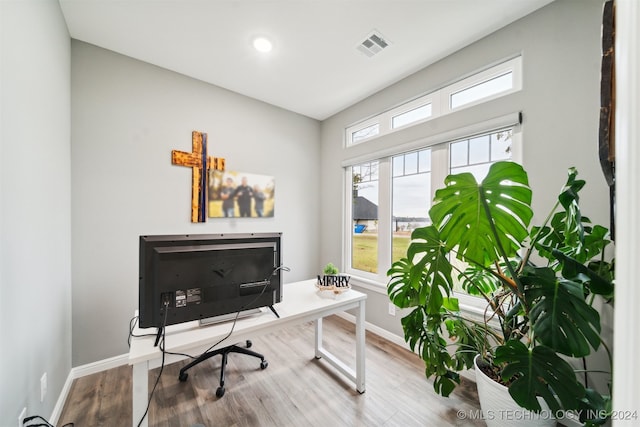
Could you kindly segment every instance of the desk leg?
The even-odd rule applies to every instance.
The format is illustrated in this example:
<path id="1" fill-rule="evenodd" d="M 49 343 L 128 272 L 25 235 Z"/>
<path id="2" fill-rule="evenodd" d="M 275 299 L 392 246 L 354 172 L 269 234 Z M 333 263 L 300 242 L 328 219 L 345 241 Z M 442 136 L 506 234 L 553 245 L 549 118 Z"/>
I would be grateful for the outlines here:
<path id="1" fill-rule="evenodd" d="M 315 358 L 319 360 L 322 356 L 322 345 L 323 341 L 322 332 L 322 322 L 323 318 L 319 318 L 315 320 Z"/>
<path id="2" fill-rule="evenodd" d="M 148 371 L 149 369 L 148 362 L 144 361 L 133 365 L 132 398 L 133 407 L 132 418 L 132 423 L 133 427 L 137 426 L 145 412 L 148 401 Z M 147 415 L 140 425 L 142 427 L 148 427 L 148 413 Z"/>
<path id="3" fill-rule="evenodd" d="M 355 330 L 356 338 L 356 388 L 358 392 L 363 393 L 365 392 L 365 338 L 366 334 L 365 325 L 365 301 L 362 300 L 356 310 L 356 332 Z"/>
<path id="4" fill-rule="evenodd" d="M 318 359 L 322 358 L 337 369 L 355 383 L 357 392 L 361 393 L 365 393 L 365 302 L 363 299 L 356 308 L 356 328 L 355 333 L 356 359 L 355 361 L 356 367 L 355 371 L 334 355 L 323 348 L 322 327 L 322 318 L 315 319 L 315 358 Z"/>

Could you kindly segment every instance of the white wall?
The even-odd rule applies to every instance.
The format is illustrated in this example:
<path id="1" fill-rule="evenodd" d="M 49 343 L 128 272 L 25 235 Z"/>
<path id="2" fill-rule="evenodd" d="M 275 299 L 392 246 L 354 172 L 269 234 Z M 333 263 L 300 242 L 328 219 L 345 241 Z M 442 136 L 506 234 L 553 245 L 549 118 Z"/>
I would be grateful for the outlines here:
<path id="1" fill-rule="evenodd" d="M 608 190 L 599 165 L 597 148 L 599 107 L 601 0 L 557 0 L 549 5 L 385 89 L 323 122 L 321 168 L 325 174 L 322 182 L 321 241 L 321 263 L 342 259 L 342 215 L 335 207 L 343 204 L 343 172 L 340 161 L 351 156 L 343 148 L 345 127 L 419 95 L 441 87 L 455 79 L 519 53 L 523 56 L 523 90 L 519 92 L 398 132 L 388 137 L 361 144 L 354 151 L 361 150 L 365 144 L 380 149 L 439 134 L 463 125 L 479 123 L 495 117 L 521 111 L 524 117 L 523 132 L 523 160 L 534 194 L 534 209 L 539 215 L 533 220 L 538 223 L 555 202 L 557 191 L 566 180 L 567 167 L 576 166 L 587 183 L 580 200 L 584 211 L 594 222 L 608 225 Z M 367 321 L 403 337 L 399 315 L 391 316 L 387 314 L 388 298 L 381 287 L 381 293 L 368 290 Z"/>
<path id="2" fill-rule="evenodd" d="M 22 407 L 27 407 L 28 415 L 38 414 L 49 417 L 71 368 L 71 314 L 70 113 L 70 39 L 57 2 L 34 0 L 4 1 L 0 2 L 1 29 L 0 68 L 1 117 L 0 208 L 0 426 L 15 426 Z M 40 403 L 40 377 L 47 372 L 48 390 L 44 403 Z"/>
<path id="3" fill-rule="evenodd" d="M 181 75 L 79 41 L 72 41 L 72 97 L 73 331 L 73 367 L 127 352 L 128 323 L 138 303 L 138 239 L 140 235 L 197 233 L 283 231 L 283 261 L 292 270 L 284 276 L 286 282 L 312 277 L 318 264 L 319 122 Z M 191 130 L 207 131 L 210 155 L 226 158 L 227 169 L 274 176 L 276 181 L 275 217 L 262 219 L 210 219 L 204 224 L 190 223 L 191 169 L 170 164 L 171 149 L 191 151 Z"/>

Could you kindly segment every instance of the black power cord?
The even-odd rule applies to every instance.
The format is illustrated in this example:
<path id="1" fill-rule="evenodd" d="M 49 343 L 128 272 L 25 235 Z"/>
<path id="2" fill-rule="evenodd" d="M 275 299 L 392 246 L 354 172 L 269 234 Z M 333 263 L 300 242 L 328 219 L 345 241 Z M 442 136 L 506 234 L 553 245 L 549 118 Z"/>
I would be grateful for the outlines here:
<path id="1" fill-rule="evenodd" d="M 145 411 L 136 427 L 140 427 L 143 421 L 147 415 L 149 410 L 152 399 L 157 386 L 164 369 L 165 363 L 165 356 L 164 345 L 166 328 L 165 328 L 167 317 L 169 301 L 165 301 L 165 313 L 162 326 L 162 333 L 161 340 L 159 344 L 162 354 L 160 370 L 156 379 L 153 387 L 150 394 Z M 154 333 L 150 335 L 155 335 Z"/>
<path id="2" fill-rule="evenodd" d="M 201 356 L 194 356 L 182 353 L 175 353 L 166 351 L 164 347 L 166 328 L 165 329 L 169 302 L 165 300 L 165 314 L 162 326 L 162 334 L 159 345 L 162 355 L 160 370 L 157 377 L 149 397 L 145 411 L 136 427 L 140 427 L 148 413 L 152 399 L 164 369 L 165 363 L 165 354 L 183 356 L 193 359 L 195 359 Z M 260 298 L 264 293 L 270 283 L 270 277 L 276 274 L 279 270 L 286 271 L 291 271 L 288 267 L 282 265 L 275 268 L 269 276 L 263 282 L 265 283 L 260 293 L 252 300 L 243 306 L 236 312 L 231 329 L 227 335 L 211 346 L 201 354 L 205 354 L 213 349 L 229 338 L 232 334 L 235 328 L 239 316 L 242 311 Z M 130 338 L 133 337 L 156 336 L 156 334 L 133 335 L 133 330 L 138 317 L 136 315 L 130 322 L 129 336 L 128 341 L 130 347 Z M 68 427 L 74 427 L 72 425 Z"/>
<path id="3" fill-rule="evenodd" d="M 208 352 L 219 345 L 226 340 L 231 336 L 235 328 L 238 319 L 241 312 L 245 310 L 247 306 L 250 306 L 262 296 L 270 283 L 270 277 L 267 277 L 263 282 L 265 283 L 260 293 L 252 300 L 244 305 L 237 311 L 232 324 L 231 329 L 228 334 L 221 339 L 199 355 L 195 357 L 186 354 L 178 353 L 166 352 L 167 354 L 185 356 L 190 358 L 195 359 Z M 280 270 L 285 271 L 290 271 L 289 267 L 283 266 L 279 266 L 273 270 L 270 276 L 272 276 Z"/>
<path id="4" fill-rule="evenodd" d="M 137 335 L 133 333 L 134 330 L 137 323 L 139 319 L 139 316 L 135 316 L 130 319 L 128 342 L 128 347 L 132 346 L 131 345 L 131 338 L 137 338 L 141 337 L 154 336 L 154 337 L 158 334 L 143 334 Z"/>
<path id="5" fill-rule="evenodd" d="M 53 425 L 47 420 L 41 416 L 37 415 L 33 416 L 30 416 L 23 419 L 23 426 L 28 427 L 56 427 Z M 26 424 L 30 422 L 35 420 L 39 420 L 43 421 L 43 422 L 35 424 L 30 424 L 28 425 Z M 68 423 L 62 426 L 63 427 L 74 427 L 74 423 Z"/>

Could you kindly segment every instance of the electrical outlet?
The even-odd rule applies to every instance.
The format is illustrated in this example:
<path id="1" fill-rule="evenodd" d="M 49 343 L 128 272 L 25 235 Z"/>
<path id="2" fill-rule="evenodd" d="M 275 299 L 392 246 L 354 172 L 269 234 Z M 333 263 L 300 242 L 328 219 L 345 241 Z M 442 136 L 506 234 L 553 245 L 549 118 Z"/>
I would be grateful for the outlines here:
<path id="1" fill-rule="evenodd" d="M 396 308 L 394 304 L 390 302 L 388 307 L 388 311 L 389 315 L 394 316 L 395 316 L 396 312 Z"/>
<path id="2" fill-rule="evenodd" d="M 41 391 L 41 395 L 40 400 L 43 403 L 47 392 L 47 373 L 45 372 L 42 376 L 40 380 Z"/>
<path id="3" fill-rule="evenodd" d="M 28 408 L 24 407 L 21 412 L 18 418 L 18 427 L 23 427 L 24 420 L 26 417 L 27 409 Z"/>

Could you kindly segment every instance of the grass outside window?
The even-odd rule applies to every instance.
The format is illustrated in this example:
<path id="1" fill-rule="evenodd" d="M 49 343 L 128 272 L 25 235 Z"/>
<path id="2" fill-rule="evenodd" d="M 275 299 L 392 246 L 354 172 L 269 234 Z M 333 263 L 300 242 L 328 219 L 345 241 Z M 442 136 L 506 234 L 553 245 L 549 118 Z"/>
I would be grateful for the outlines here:
<path id="1" fill-rule="evenodd" d="M 377 266 L 378 238 L 377 234 L 371 234 L 364 233 L 360 234 L 354 234 L 352 240 L 352 268 L 372 273 L 377 273 Z M 406 252 L 410 242 L 410 235 L 393 234 L 392 262 L 402 258 Z"/>

